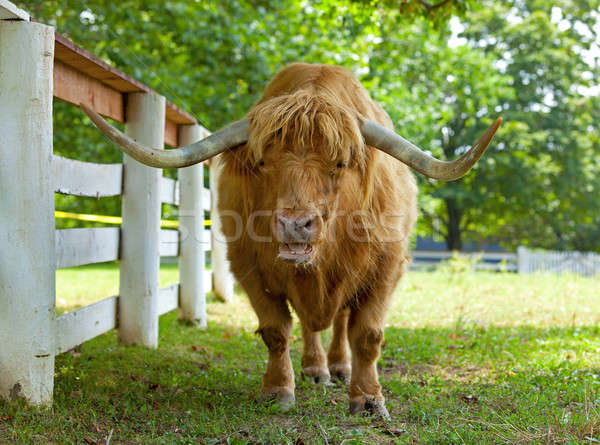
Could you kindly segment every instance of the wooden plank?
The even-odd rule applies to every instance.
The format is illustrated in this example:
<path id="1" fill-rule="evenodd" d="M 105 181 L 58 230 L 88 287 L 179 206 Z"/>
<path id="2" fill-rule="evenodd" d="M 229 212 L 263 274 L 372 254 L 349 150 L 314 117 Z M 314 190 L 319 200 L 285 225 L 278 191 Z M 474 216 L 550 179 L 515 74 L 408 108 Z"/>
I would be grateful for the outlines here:
<path id="1" fill-rule="evenodd" d="M 202 202 L 203 208 L 206 212 L 211 210 L 211 194 L 210 189 L 206 188 L 205 187 L 202 191 Z"/>
<path id="2" fill-rule="evenodd" d="M 122 164 L 98 164 L 79 161 L 54 155 L 52 158 L 52 171 L 54 192 L 79 196 L 98 197 L 117 196 L 121 194 L 122 188 Z"/>
<path id="3" fill-rule="evenodd" d="M 53 326 L 55 298 L 54 247 L 54 202 L 51 175 L 52 137 L 52 74 L 53 28 L 41 24 L 15 20 L 0 22 L 0 397 L 9 399 L 22 398 L 35 405 L 50 405 L 52 401 L 54 367 Z"/>
<path id="4" fill-rule="evenodd" d="M 176 230 L 166 230 L 164 229 L 160 231 L 160 241 L 159 252 L 160 256 L 178 256 L 179 252 L 179 232 Z"/>
<path id="5" fill-rule="evenodd" d="M 165 177 L 161 177 L 161 202 L 174 205 L 179 205 L 179 182 L 173 179 Z"/>
<path id="6" fill-rule="evenodd" d="M 177 124 L 196 124 L 196 119 L 192 115 L 186 112 L 172 103 L 167 101 L 166 110 L 166 118 L 171 121 Z M 207 131 L 209 135 L 211 133 Z"/>
<path id="7" fill-rule="evenodd" d="M 82 102 L 101 115 L 122 123 L 124 122 L 124 104 L 123 93 L 86 73 L 82 72 L 62 61 L 56 59 L 54 71 L 54 97 L 77 106 Z M 175 148 L 178 144 L 178 124 L 170 120 L 165 120 L 165 144 Z M 170 112 L 175 119 L 184 120 L 177 113 Z"/>
<path id="8" fill-rule="evenodd" d="M 55 354 L 63 353 L 116 327 L 117 315 L 117 297 L 112 296 L 72 312 L 64 314 L 56 318 L 54 326 L 55 332 Z"/>
<path id="9" fill-rule="evenodd" d="M 106 228 L 83 228 L 56 230 L 55 235 L 56 269 L 101 262 L 113 261 L 119 258 L 119 228 L 115 227 L 108 227 Z"/>
<path id="10" fill-rule="evenodd" d="M 190 321 L 198 327 L 206 327 L 207 323 L 206 310 L 206 295 L 204 281 L 204 274 L 197 272 L 205 270 L 205 251 L 204 246 L 196 241 L 198 238 L 203 239 L 205 231 L 204 218 L 204 208 L 202 203 L 204 178 L 204 165 L 200 163 L 179 170 L 179 179 L 181 190 L 181 201 L 179 209 L 180 251 L 179 263 L 180 281 L 180 318 Z M 183 144 L 192 144 L 203 138 L 200 126 L 196 125 L 181 125 L 180 130 L 180 137 Z"/>
<path id="11" fill-rule="evenodd" d="M 55 58 L 74 68 L 78 72 L 83 73 L 109 86 L 113 89 L 122 93 L 141 92 L 153 93 L 152 89 L 128 75 L 122 71 L 115 68 L 88 51 L 78 46 L 65 37 L 58 33 L 55 33 Z M 171 103 L 167 101 L 165 111 L 166 115 L 166 119 L 176 124 L 192 124 L 197 122 L 193 116 Z"/>
<path id="12" fill-rule="evenodd" d="M 179 283 L 178 283 L 159 289 L 158 298 L 158 314 L 162 315 L 175 309 L 179 308 Z"/>
<path id="13" fill-rule="evenodd" d="M 175 230 L 162 229 L 160 235 L 160 241 L 159 252 L 161 257 L 170 256 L 179 256 L 179 232 Z M 207 230 L 202 233 L 203 240 L 202 244 L 205 251 L 211 250 L 211 232 Z"/>
<path id="14" fill-rule="evenodd" d="M 19 8 L 8 0 L 0 0 L 0 20 L 7 20 L 5 19 L 16 20 L 14 19 L 20 20 L 29 21 L 30 17 L 28 13 L 23 9 Z"/>
<path id="15" fill-rule="evenodd" d="M 212 249 L 212 240 L 211 231 L 209 230 L 205 230 L 203 236 L 203 246 L 205 251 L 211 251 Z"/>
<path id="16" fill-rule="evenodd" d="M 204 284 L 205 292 L 211 292 L 213 289 L 213 271 L 211 270 L 205 270 L 204 275 Z"/>
<path id="17" fill-rule="evenodd" d="M 120 280 L 119 323 L 119 338 L 126 344 L 136 344 L 156 348 L 158 344 L 158 318 L 157 307 L 159 284 L 159 260 L 161 207 L 160 198 L 160 182 L 163 170 L 146 166 L 125 155 L 123 161 L 124 165 L 122 207 Z M 160 149 L 164 147 L 165 98 L 153 93 L 136 92 L 128 94 L 125 133 L 130 137 L 151 148 Z"/>
<path id="18" fill-rule="evenodd" d="M 178 125 L 175 123 L 167 119 L 165 122 L 165 144 L 171 147 L 178 147 Z"/>
<path id="19" fill-rule="evenodd" d="M 73 67 L 78 71 L 98 80 L 118 91 L 127 93 L 134 92 L 152 92 L 150 88 L 110 65 L 88 51 L 78 46 L 67 38 L 58 33 L 55 33 L 55 58 Z"/>
<path id="20" fill-rule="evenodd" d="M 116 90 L 96 79 L 74 68 L 59 60 L 56 60 L 54 70 L 54 97 L 69 103 L 76 105 L 83 103 L 91 108 L 98 113 L 119 122 L 124 122 L 124 106 L 122 93 Z"/>

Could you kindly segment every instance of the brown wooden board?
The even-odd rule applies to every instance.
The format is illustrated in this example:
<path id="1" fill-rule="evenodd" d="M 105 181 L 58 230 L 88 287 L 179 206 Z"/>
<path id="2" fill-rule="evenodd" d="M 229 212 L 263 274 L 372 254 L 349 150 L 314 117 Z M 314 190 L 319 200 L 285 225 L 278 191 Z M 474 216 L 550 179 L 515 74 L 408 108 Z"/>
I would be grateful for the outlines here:
<path id="1" fill-rule="evenodd" d="M 78 106 L 81 103 L 85 104 L 100 114 L 119 122 L 124 123 L 124 115 L 123 94 L 98 80 L 90 77 L 59 60 L 55 60 L 54 67 L 54 96 L 64 101 Z"/>
<path id="2" fill-rule="evenodd" d="M 120 122 L 124 122 L 124 94 L 141 91 L 151 93 L 155 93 L 152 89 L 105 62 L 88 51 L 76 45 L 67 38 L 55 32 L 55 59 L 54 82 L 54 94 L 57 98 L 76 105 L 84 103 L 100 114 Z M 196 119 L 167 100 L 166 109 L 165 136 L 165 143 L 173 147 L 178 145 L 178 135 L 177 126 L 181 124 L 195 124 Z"/>
<path id="3" fill-rule="evenodd" d="M 165 133 L 164 137 L 166 145 L 173 147 L 178 147 L 178 128 L 177 124 L 167 119 L 165 121 Z"/>

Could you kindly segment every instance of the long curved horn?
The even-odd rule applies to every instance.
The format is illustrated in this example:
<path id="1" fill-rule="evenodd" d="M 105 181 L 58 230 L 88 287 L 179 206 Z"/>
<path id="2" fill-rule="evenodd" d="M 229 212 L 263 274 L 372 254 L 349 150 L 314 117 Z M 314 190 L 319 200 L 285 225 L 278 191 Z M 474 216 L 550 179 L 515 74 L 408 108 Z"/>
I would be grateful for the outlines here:
<path id="1" fill-rule="evenodd" d="M 374 122 L 364 119 L 360 127 L 366 143 L 387 153 L 428 177 L 445 181 L 451 181 L 459 178 L 466 174 L 482 155 L 502 122 L 502 118 L 497 118 L 470 150 L 454 161 L 442 161 L 432 157 L 413 144 L 392 131 Z"/>
<path id="2" fill-rule="evenodd" d="M 98 114 L 81 103 L 80 108 L 85 112 L 99 129 L 105 135 L 127 154 L 143 164 L 159 168 L 177 168 L 189 166 L 203 161 L 216 155 L 230 148 L 247 142 L 249 133 L 249 123 L 248 119 L 239 120 L 216 132 L 204 139 L 188 146 L 171 150 L 159 150 L 146 147 L 138 143 L 111 125 Z"/>

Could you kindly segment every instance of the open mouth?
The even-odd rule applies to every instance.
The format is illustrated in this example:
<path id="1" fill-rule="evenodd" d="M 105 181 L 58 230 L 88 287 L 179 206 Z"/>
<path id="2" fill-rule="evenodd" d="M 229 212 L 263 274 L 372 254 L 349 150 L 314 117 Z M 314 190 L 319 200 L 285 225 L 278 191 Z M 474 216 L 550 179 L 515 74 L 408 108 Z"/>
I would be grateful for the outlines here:
<path id="1" fill-rule="evenodd" d="M 307 243 L 281 243 L 279 246 L 279 253 L 278 257 L 286 261 L 292 261 L 298 263 L 304 262 L 309 260 L 312 255 L 313 251 L 313 246 Z"/>

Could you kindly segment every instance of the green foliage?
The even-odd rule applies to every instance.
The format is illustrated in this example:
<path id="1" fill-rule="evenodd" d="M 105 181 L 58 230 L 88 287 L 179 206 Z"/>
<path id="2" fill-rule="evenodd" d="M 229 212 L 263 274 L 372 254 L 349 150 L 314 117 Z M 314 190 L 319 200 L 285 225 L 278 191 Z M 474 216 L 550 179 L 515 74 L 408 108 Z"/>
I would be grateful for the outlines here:
<path id="1" fill-rule="evenodd" d="M 600 83 L 600 62 L 598 58 L 584 55 L 597 38 L 599 2 L 563 1 L 558 9 L 548 2 L 532 1 L 495 4 L 467 17 L 465 36 L 498 61 L 498 69 L 510 76 L 515 95 L 503 102 L 503 114 L 512 122 L 500 135 L 498 147 L 504 147 L 510 155 L 503 164 L 512 174 L 504 176 L 517 193 L 504 195 L 509 204 L 502 207 L 503 224 L 499 225 L 497 235 L 513 244 L 517 242 L 550 248 L 586 250 L 600 250 L 600 202 L 597 198 L 600 187 L 600 134 L 595 124 L 600 116 L 600 103 L 597 92 L 587 89 Z M 498 207 L 484 204 L 479 209 L 499 215 Z"/>
<path id="2" fill-rule="evenodd" d="M 410 23 L 417 18 L 423 18 L 430 22 L 433 26 L 438 27 L 445 25 L 450 18 L 454 15 L 463 15 L 467 10 L 477 6 L 477 2 L 473 0 L 437 0 L 433 1 L 419 0 L 385 0 L 381 1 L 367 0 L 349 0 L 353 3 L 361 5 L 365 10 L 369 10 L 374 7 L 378 7 L 394 14 L 397 23 L 402 24 Z"/>
<path id="3" fill-rule="evenodd" d="M 486 155 L 465 178 L 446 184 L 419 177 L 421 215 L 417 233 L 444 239 L 449 248 L 459 249 L 465 241 L 500 241 L 510 248 L 519 244 L 558 249 L 600 250 L 600 136 L 599 59 L 587 54 L 597 38 L 599 0 L 565 0 L 558 6 L 539 0 L 497 2 L 394 0 L 251 1 L 161 2 L 154 0 L 126 0 L 115 7 L 99 0 L 56 0 L 47 3 L 29 0 L 19 2 L 39 20 L 52 24 L 79 44 L 165 95 L 168 99 L 195 115 L 208 128 L 215 129 L 244 115 L 260 95 L 264 86 L 275 72 L 293 60 L 341 64 L 354 71 L 392 117 L 400 133 L 441 158 L 452 159 L 464 152 L 498 114 L 505 120 Z M 121 157 L 74 107 L 58 102 L 55 106 L 55 152 L 80 159 L 114 163 Z M 120 214 L 120 199 L 87 200 L 57 195 L 57 209 L 89 213 Z"/>
<path id="4" fill-rule="evenodd" d="M 487 153 L 469 174 L 460 180 L 445 184 L 420 177 L 421 211 L 419 230 L 422 235 L 436 234 L 444 239 L 449 249 L 460 249 L 464 240 L 502 241 L 508 248 L 521 244 L 560 249 L 600 250 L 600 200 L 595 198 L 600 190 L 600 134 L 595 123 L 600 112 L 599 98 L 584 89 L 599 83 L 599 60 L 584 60 L 584 49 L 590 48 L 596 36 L 592 28 L 598 19 L 598 2 L 562 4 L 562 20 L 553 19 L 552 4 L 532 2 L 489 2 L 454 23 L 454 31 L 433 29 L 430 22 L 418 21 L 410 27 L 398 30 L 395 16 L 386 15 L 380 22 L 381 43 L 372 48 L 371 65 L 377 73 L 372 87 L 375 95 L 393 115 L 398 130 L 439 157 L 453 160 L 473 144 L 495 116 L 502 115 L 504 122 Z"/>

